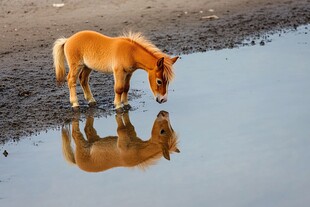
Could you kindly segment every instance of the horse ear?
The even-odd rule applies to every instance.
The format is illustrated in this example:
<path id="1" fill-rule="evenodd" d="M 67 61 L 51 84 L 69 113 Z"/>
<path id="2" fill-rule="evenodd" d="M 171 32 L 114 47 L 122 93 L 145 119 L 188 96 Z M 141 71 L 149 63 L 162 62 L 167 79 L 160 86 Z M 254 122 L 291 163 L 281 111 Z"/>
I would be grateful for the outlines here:
<path id="1" fill-rule="evenodd" d="M 159 59 L 158 58 L 157 65 L 158 69 L 163 69 L 164 67 L 164 57 L 163 57 Z"/>
<path id="2" fill-rule="evenodd" d="M 170 156 L 168 146 L 167 144 L 163 144 L 162 149 L 163 155 L 165 159 L 170 160 Z"/>
<path id="3" fill-rule="evenodd" d="M 179 58 L 179 56 L 178 56 L 171 58 L 172 64 L 174 64 Z"/>

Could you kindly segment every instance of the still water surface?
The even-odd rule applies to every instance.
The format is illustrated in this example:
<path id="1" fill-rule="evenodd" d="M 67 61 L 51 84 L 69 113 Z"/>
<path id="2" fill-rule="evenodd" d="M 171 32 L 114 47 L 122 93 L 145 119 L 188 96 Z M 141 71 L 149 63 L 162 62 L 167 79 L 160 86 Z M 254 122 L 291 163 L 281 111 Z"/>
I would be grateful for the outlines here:
<path id="1" fill-rule="evenodd" d="M 205 206 L 308 206 L 310 202 L 310 126 L 310 37 L 308 29 L 302 27 L 297 31 L 271 37 L 274 41 L 264 46 L 257 46 L 195 54 L 183 56 L 176 64 L 176 80 L 171 84 L 167 103 L 160 105 L 153 100 L 147 84 L 146 75 L 142 70 L 133 75 L 132 88 L 145 88 L 146 94 L 131 104 L 137 109 L 128 113 L 138 137 L 147 141 L 151 136 L 151 131 L 158 114 L 162 110 L 168 111 L 171 125 L 178 135 L 179 139 L 178 149 L 182 152 L 170 154 L 170 162 L 163 157 L 155 164 L 146 169 L 119 167 L 96 173 L 89 173 L 65 161 L 62 150 L 61 131 L 52 131 L 24 139 L 17 143 L 7 143 L 0 147 L 2 153 L 6 149 L 9 153 L 8 157 L 0 156 L 0 206 L 137 206 Z M 95 118 L 93 126 L 99 136 L 118 135 L 115 115 L 104 118 Z M 85 120 L 79 120 L 80 131 L 84 133 Z"/>

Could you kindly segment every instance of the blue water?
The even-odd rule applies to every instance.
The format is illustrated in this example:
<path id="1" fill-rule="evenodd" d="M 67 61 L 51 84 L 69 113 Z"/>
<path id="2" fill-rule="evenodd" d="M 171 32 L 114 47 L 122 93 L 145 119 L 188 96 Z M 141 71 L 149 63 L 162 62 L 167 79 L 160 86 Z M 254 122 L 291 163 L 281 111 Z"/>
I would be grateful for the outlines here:
<path id="1" fill-rule="evenodd" d="M 139 137 L 145 140 L 149 138 L 153 123 L 159 110 L 169 111 L 172 126 L 179 136 L 179 154 L 172 154 L 170 162 L 163 158 L 155 165 L 145 170 L 124 168 L 115 168 L 101 173 L 88 173 L 73 165 L 69 165 L 63 158 L 61 144 L 61 132 L 56 130 L 44 132 L 37 136 L 27 138 L 17 143 L 7 143 L 0 147 L 1 153 L 6 149 L 9 153 L 8 157 L 0 156 L 0 206 L 90 206 L 94 205 L 109 206 L 232 206 L 308 206 L 310 202 L 310 130 L 309 126 L 310 120 L 310 41 L 309 30 L 302 27 L 297 31 L 271 37 L 272 41 L 264 46 L 256 46 L 207 52 L 183 56 L 175 65 L 176 78 L 169 88 L 168 102 L 161 105 L 155 102 L 149 89 L 145 73 L 141 71 L 135 73 L 132 82 L 132 88 L 145 89 L 145 95 L 131 103 L 135 109 L 129 115 Z M 100 136 L 116 135 L 116 124 L 114 115 L 109 117 L 95 119 L 94 126 Z M 81 120 L 81 132 L 86 121 Z"/>

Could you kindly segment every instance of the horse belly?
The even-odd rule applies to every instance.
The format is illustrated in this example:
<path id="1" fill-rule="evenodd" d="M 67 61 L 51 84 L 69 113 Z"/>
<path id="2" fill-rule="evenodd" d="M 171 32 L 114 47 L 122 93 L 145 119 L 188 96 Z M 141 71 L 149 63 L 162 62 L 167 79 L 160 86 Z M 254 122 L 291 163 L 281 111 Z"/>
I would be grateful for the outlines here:
<path id="1" fill-rule="evenodd" d="M 84 64 L 89 68 L 93 70 L 95 70 L 101 72 L 107 73 L 111 73 L 113 72 L 112 67 L 110 61 L 107 61 L 103 59 L 104 60 L 100 60 L 88 59 L 84 58 Z"/>

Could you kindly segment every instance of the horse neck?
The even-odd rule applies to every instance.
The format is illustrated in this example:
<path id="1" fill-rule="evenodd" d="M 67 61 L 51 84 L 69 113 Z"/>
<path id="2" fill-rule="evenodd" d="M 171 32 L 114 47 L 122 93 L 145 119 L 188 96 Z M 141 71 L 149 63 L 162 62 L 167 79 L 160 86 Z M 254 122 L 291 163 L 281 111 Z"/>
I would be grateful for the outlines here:
<path id="1" fill-rule="evenodd" d="M 146 160 L 150 158 L 156 157 L 157 155 L 161 155 L 162 153 L 162 149 L 159 143 L 153 141 L 151 137 L 149 140 L 143 142 L 143 143 L 140 150 L 139 151 L 139 155 L 142 160 Z"/>
<path id="2" fill-rule="evenodd" d="M 157 62 L 157 58 L 151 52 L 146 49 L 142 47 L 137 45 L 134 51 L 133 56 L 136 64 L 136 68 L 138 68 L 146 70 L 147 72 L 150 70 L 152 70 L 155 66 Z"/>

